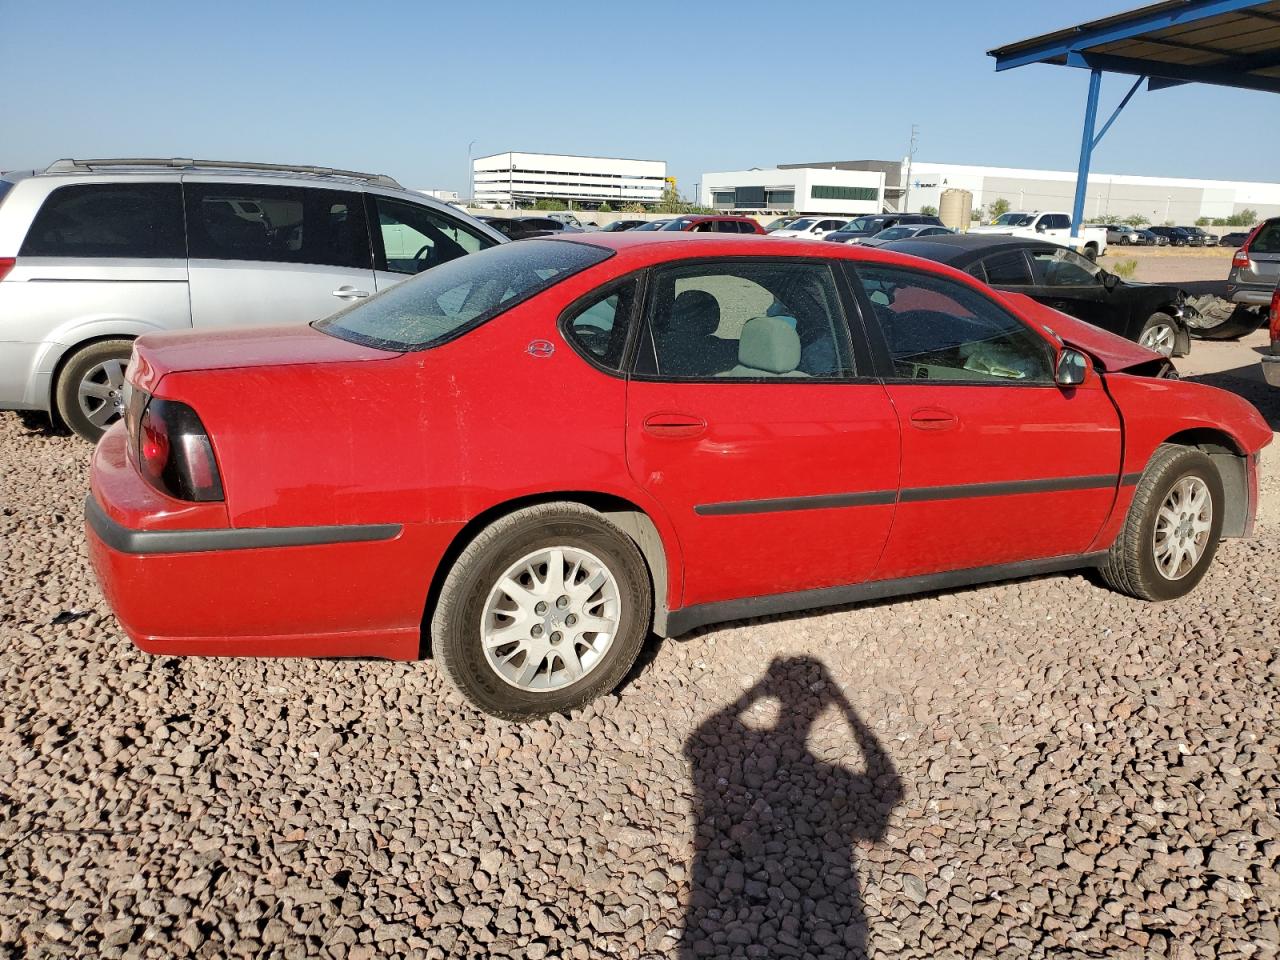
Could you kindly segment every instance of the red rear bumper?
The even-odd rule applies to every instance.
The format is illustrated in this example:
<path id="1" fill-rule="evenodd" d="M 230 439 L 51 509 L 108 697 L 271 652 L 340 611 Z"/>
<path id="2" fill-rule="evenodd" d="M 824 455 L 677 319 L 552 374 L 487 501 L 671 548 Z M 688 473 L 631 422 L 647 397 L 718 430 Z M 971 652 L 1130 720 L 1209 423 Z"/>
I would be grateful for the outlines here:
<path id="1" fill-rule="evenodd" d="M 126 633 L 140 649 L 157 654 L 284 656 L 370 656 L 408 660 L 420 656 L 421 623 L 431 576 L 461 524 L 373 524 L 352 526 L 231 528 L 221 504 L 191 506 L 154 491 L 126 461 L 123 428 L 112 428 L 95 451 L 85 518 L 89 556 L 103 593 Z"/>

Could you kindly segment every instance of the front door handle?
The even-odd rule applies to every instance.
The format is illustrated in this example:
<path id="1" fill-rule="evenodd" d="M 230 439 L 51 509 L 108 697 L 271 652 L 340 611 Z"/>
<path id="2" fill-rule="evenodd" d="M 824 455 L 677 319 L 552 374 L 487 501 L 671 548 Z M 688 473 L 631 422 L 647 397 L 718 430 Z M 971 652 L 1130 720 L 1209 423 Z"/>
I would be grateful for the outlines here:
<path id="1" fill-rule="evenodd" d="M 938 408 L 923 408 L 912 412 L 909 419 L 912 426 L 918 429 L 928 431 L 939 431 L 952 429 L 958 425 L 959 421 L 956 415 L 948 411 Z"/>
<path id="2" fill-rule="evenodd" d="M 344 285 L 333 291 L 332 295 L 341 299 L 352 300 L 366 298 L 371 295 L 368 291 L 358 289 L 351 285 Z"/>
<path id="3" fill-rule="evenodd" d="M 704 432 L 707 425 L 705 421 L 697 417 L 678 413 L 661 412 L 649 415 L 643 422 L 645 432 L 656 437 L 667 438 L 689 438 L 698 436 Z"/>

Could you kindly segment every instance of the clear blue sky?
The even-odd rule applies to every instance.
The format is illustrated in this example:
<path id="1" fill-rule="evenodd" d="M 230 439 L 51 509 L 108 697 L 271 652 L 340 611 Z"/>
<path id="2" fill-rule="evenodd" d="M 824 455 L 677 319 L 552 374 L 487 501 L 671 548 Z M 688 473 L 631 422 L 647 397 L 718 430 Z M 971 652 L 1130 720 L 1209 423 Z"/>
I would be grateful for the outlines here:
<path id="1" fill-rule="evenodd" d="M 1137 6 L 1141 0 L 1076 0 L 1069 4 L 1015 0 L 852 2 L 508 2 L 257 3 L 177 4 L 127 0 L 120 4 L 0 0 L 0 170 L 38 167 L 62 156 L 161 155 L 309 163 L 385 172 L 416 188 L 465 189 L 469 140 L 478 156 L 510 149 L 664 159 L 687 194 L 702 172 L 841 158 L 895 159 L 904 155 L 911 123 L 920 125 L 919 160 L 1073 169 L 1077 159 L 1087 72 L 1037 65 L 997 75 L 986 49 Z M 1094 171 L 1274 181 L 1280 142 L 1280 97 L 1199 85 L 1136 96 L 1095 155 Z M 1102 89 L 1106 113 L 1128 87 L 1124 78 L 1108 77 Z"/>

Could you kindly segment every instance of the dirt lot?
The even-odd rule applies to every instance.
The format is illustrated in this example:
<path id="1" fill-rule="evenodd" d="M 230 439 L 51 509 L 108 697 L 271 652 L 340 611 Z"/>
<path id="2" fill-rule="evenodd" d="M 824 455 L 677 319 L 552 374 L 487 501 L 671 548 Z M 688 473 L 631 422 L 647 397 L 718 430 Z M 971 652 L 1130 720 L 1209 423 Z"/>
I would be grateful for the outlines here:
<path id="1" fill-rule="evenodd" d="M 1275 720 L 1280 681 L 1280 477 L 1274 448 L 1265 460 L 1263 513 L 1256 540 L 1226 542 L 1205 584 L 1186 600 L 1150 606 L 1108 592 L 1087 575 L 1059 576 L 706 629 L 685 642 L 657 644 L 621 691 L 576 716 L 515 728 L 465 710 L 430 662 L 189 660 L 144 656 L 122 638 L 88 574 L 80 532 L 88 450 L 76 440 L 29 431 L 15 415 L 0 417 L 0 956 L 549 957 L 900 957 L 1275 957 L 1280 951 L 1280 728 Z M 1253 345 L 1196 344 L 1189 370 L 1251 395 L 1277 424 L 1280 406 L 1259 382 L 1242 381 Z"/>

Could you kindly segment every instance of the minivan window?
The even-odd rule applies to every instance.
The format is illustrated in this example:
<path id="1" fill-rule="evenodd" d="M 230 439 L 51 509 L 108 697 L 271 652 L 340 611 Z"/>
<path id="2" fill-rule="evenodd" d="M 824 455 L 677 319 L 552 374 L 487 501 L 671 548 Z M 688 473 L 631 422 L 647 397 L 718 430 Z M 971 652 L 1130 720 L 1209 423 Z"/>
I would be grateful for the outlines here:
<path id="1" fill-rule="evenodd" d="M 94 183 L 63 186 L 52 191 L 37 214 L 19 251 L 19 257 L 62 257 L 180 259 L 187 256 L 182 217 L 182 187 L 177 183 L 141 183 Z"/>
<path id="2" fill-rule="evenodd" d="M 194 259 L 229 260 L 326 265 L 369 270 L 373 268 L 361 194 L 336 190 L 252 184 L 189 182 L 185 185 L 190 256 Z"/>
<path id="3" fill-rule="evenodd" d="M 336 337 L 386 350 L 401 351 L 424 349 L 453 338 L 466 329 L 481 324 L 530 297 L 613 255 L 612 251 L 586 244 L 548 239 L 526 239 L 517 243 L 503 244 L 446 263 L 395 286 L 373 298 L 313 324 L 316 328 Z"/>
<path id="4" fill-rule="evenodd" d="M 459 223 L 425 206 L 375 194 L 373 198 L 376 208 L 382 249 L 377 268 L 391 272 L 414 274 L 448 261 L 493 245 L 494 241 L 467 230 Z"/>

